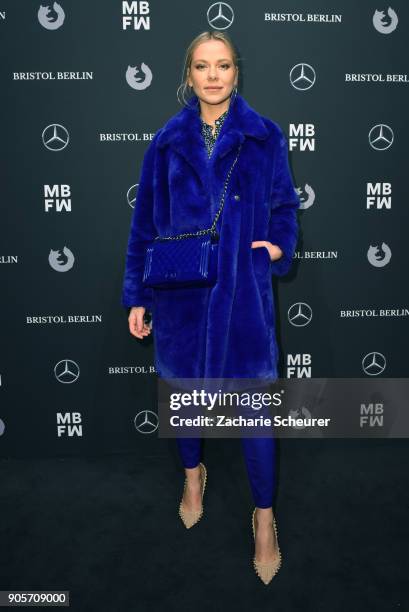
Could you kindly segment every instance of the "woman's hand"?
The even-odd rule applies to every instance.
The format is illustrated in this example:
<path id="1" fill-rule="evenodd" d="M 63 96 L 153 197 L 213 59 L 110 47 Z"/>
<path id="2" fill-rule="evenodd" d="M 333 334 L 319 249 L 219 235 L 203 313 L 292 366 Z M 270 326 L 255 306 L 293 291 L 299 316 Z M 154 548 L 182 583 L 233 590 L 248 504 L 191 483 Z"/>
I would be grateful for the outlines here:
<path id="1" fill-rule="evenodd" d="M 280 258 L 283 254 L 283 252 L 281 248 L 276 245 L 275 245 L 268 241 L 253 241 L 250 248 L 266 247 L 268 250 L 270 257 L 271 260 L 274 261 Z"/>
<path id="2" fill-rule="evenodd" d="M 140 339 L 150 334 L 152 327 L 151 323 L 149 324 L 144 322 L 145 307 L 141 306 L 137 308 L 136 306 L 131 308 L 128 319 L 129 325 L 129 330 L 132 335 Z"/>

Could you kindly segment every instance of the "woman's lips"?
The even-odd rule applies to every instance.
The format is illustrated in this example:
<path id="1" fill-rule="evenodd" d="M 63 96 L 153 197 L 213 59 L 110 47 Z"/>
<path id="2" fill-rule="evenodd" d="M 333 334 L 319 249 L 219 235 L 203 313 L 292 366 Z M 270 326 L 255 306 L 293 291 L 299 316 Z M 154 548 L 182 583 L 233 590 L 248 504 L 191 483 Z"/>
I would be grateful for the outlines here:
<path id="1" fill-rule="evenodd" d="M 205 90 L 210 91 L 217 91 L 223 88 L 221 87 L 206 87 Z"/>

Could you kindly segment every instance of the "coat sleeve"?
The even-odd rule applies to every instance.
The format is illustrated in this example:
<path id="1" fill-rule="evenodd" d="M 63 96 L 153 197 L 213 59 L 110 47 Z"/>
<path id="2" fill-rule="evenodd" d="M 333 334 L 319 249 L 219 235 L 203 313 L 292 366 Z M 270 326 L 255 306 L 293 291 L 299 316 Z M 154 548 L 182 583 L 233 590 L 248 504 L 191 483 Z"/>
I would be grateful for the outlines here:
<path id="1" fill-rule="evenodd" d="M 276 148 L 275 159 L 270 196 L 270 216 L 268 232 L 268 241 L 279 246 L 284 253 L 279 259 L 272 262 L 271 271 L 277 276 L 284 276 L 290 269 L 298 238 L 298 231 L 297 210 L 300 205 L 300 200 L 291 177 L 288 160 L 288 143 L 286 137 L 279 127 L 279 136 Z"/>
<path id="2" fill-rule="evenodd" d="M 153 219 L 153 206 L 154 186 L 153 182 L 154 172 L 154 162 L 156 142 L 160 129 L 151 141 L 144 155 L 135 205 L 133 210 L 127 247 L 122 290 L 122 305 L 128 308 L 134 306 L 143 306 L 150 311 L 152 307 L 153 289 L 143 287 L 142 282 L 145 260 L 146 248 L 157 234 Z"/>

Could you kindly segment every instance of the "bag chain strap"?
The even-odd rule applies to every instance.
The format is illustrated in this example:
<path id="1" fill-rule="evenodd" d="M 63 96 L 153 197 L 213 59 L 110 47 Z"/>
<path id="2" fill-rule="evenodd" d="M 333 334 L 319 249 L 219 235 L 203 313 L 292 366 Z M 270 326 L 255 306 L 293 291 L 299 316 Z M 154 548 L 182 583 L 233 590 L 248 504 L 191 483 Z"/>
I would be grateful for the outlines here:
<path id="1" fill-rule="evenodd" d="M 216 228 L 217 221 L 222 211 L 224 204 L 225 195 L 227 187 L 230 177 L 232 171 L 238 159 L 242 144 L 241 142 L 235 159 L 232 164 L 226 178 L 221 199 L 221 204 L 216 214 L 213 222 L 211 227 L 207 229 L 199 230 L 196 232 L 189 232 L 181 234 L 174 236 L 164 237 L 158 236 L 153 240 L 178 240 L 187 237 L 205 235 L 208 233 L 215 235 L 217 235 Z"/>

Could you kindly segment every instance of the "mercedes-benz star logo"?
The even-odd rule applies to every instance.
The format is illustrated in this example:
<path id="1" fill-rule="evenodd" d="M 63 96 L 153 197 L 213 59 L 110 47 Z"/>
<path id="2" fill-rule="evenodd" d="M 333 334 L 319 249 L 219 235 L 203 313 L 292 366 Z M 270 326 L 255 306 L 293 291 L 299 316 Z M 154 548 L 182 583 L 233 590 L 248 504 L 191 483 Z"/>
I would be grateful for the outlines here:
<path id="1" fill-rule="evenodd" d="M 80 369 L 77 363 L 69 359 L 65 359 L 60 361 L 55 365 L 54 369 L 54 373 L 57 380 L 61 383 L 66 384 L 70 384 L 78 380 L 80 373 Z"/>
<path id="2" fill-rule="evenodd" d="M 292 68 L 289 75 L 291 84 L 295 89 L 303 91 L 307 90 L 313 86 L 315 82 L 316 78 L 316 74 L 314 69 L 311 65 L 304 63 L 299 63 Z"/>
<path id="3" fill-rule="evenodd" d="M 291 324 L 295 326 L 304 326 L 308 324 L 312 318 L 312 311 L 311 307 L 307 304 L 302 302 L 299 302 L 292 305 L 288 310 L 288 319 Z"/>
<path id="4" fill-rule="evenodd" d="M 52 151 L 60 151 L 64 149 L 67 145 L 69 141 L 69 134 L 66 128 L 59 124 L 51 124 L 45 128 L 42 133 L 42 140 L 45 147 Z"/>
<path id="5" fill-rule="evenodd" d="M 362 366 L 364 373 L 370 376 L 374 376 L 378 375 L 384 371 L 386 366 L 386 359 L 384 355 L 378 352 L 371 352 L 364 356 L 362 360 Z"/>
<path id="6" fill-rule="evenodd" d="M 231 6 L 224 2 L 216 2 L 210 6 L 207 12 L 207 18 L 209 25 L 215 29 L 220 30 L 226 29 L 232 25 L 234 18 L 234 12 Z"/>
<path id="7" fill-rule="evenodd" d="M 138 413 L 135 417 L 134 422 L 135 427 L 139 433 L 146 434 L 150 434 L 154 432 L 158 427 L 158 415 L 152 411 L 148 410 L 143 410 Z"/>
<path id="8" fill-rule="evenodd" d="M 134 208 L 136 203 L 137 191 L 139 184 L 135 184 L 130 187 L 127 192 L 127 199 L 128 205 L 132 208 Z"/>
<path id="9" fill-rule="evenodd" d="M 385 124 L 378 124 L 371 128 L 368 136 L 369 142 L 373 149 L 378 150 L 385 150 L 389 148 L 392 144 L 394 139 L 394 134 L 392 128 Z"/>

